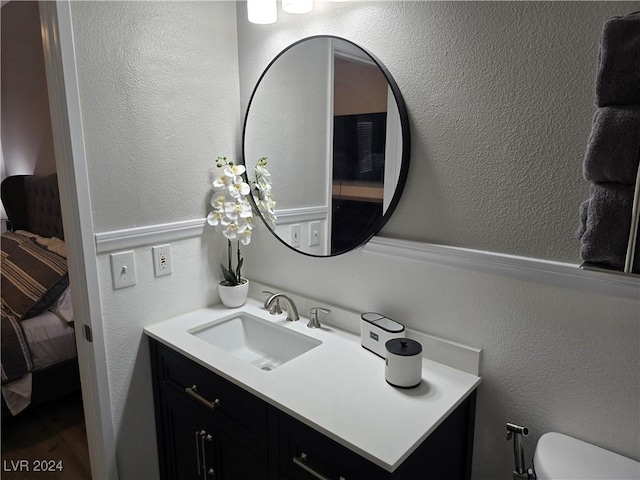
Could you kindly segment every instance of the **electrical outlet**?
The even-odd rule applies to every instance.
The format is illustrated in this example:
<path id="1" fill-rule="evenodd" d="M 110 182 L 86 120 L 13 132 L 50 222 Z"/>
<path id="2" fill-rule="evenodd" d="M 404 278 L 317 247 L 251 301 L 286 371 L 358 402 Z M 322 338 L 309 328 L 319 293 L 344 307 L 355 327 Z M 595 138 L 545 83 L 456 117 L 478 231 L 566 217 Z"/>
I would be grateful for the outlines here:
<path id="1" fill-rule="evenodd" d="M 152 247 L 152 251 L 154 264 L 154 271 L 155 277 L 170 275 L 172 272 L 171 255 L 170 244 L 166 244 L 164 245 L 156 246 Z"/>
<path id="2" fill-rule="evenodd" d="M 320 221 L 314 221 L 309 223 L 309 247 L 311 247 L 320 245 Z"/>
<path id="3" fill-rule="evenodd" d="M 293 224 L 295 225 L 291 225 L 291 246 L 294 247 L 300 247 L 301 243 L 301 225 L 299 224 Z"/>
<path id="4" fill-rule="evenodd" d="M 135 260 L 133 251 L 128 251 L 117 253 L 110 255 L 110 259 L 112 272 L 113 288 L 115 289 L 119 289 L 135 285 L 136 283 Z"/>

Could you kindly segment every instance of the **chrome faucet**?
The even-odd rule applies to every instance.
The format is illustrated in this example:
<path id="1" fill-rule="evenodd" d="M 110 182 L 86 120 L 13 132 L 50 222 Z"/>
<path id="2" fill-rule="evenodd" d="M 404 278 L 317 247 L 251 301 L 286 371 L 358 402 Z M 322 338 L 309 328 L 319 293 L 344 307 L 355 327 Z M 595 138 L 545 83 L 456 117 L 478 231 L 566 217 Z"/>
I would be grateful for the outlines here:
<path id="1" fill-rule="evenodd" d="M 318 311 L 319 311 L 326 314 L 328 314 L 332 312 L 328 309 L 320 307 L 314 307 L 310 309 L 310 320 L 307 325 L 308 328 L 321 328 L 321 325 L 318 319 Z"/>
<path id="2" fill-rule="evenodd" d="M 287 316 L 286 320 L 291 321 L 295 321 L 299 320 L 299 315 L 295 304 L 292 299 L 283 293 L 276 293 L 269 296 L 264 303 L 264 307 L 271 310 L 274 305 L 281 299 L 285 300 L 287 307 Z"/>
<path id="3" fill-rule="evenodd" d="M 267 298 L 264 303 L 264 308 L 268 308 L 271 315 L 278 315 L 282 313 L 282 309 L 280 307 L 279 301 L 279 297 L 274 300 L 272 300 L 270 306 L 267 305 L 269 298 L 274 295 L 274 293 L 266 290 L 261 293 L 267 294 Z"/>

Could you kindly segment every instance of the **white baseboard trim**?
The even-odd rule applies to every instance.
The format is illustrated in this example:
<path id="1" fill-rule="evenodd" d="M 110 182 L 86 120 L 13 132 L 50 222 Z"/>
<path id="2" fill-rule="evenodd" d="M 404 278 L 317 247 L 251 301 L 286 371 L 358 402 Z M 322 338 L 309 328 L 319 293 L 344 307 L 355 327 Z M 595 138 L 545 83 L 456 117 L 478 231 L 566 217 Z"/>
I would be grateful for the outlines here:
<path id="1" fill-rule="evenodd" d="M 135 248 L 157 243 L 164 243 L 198 236 L 203 234 L 206 221 L 205 218 L 155 225 L 99 233 L 95 234 L 96 249 L 98 254 L 110 252 L 118 250 Z"/>
<path id="2" fill-rule="evenodd" d="M 364 247 L 362 251 L 457 268 L 478 271 L 558 287 L 569 288 L 636 300 L 640 300 L 640 277 L 580 269 L 578 265 L 476 250 L 382 237 L 374 237 Z"/>

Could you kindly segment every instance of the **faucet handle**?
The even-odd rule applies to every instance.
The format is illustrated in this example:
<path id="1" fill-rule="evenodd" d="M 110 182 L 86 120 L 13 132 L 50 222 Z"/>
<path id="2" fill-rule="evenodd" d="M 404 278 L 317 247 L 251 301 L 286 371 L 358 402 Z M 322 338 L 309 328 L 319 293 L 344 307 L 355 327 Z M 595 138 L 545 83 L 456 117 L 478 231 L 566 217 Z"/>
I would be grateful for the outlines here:
<path id="1" fill-rule="evenodd" d="M 317 316 L 318 312 L 319 311 L 323 313 L 328 314 L 331 312 L 330 310 L 322 307 L 312 307 L 310 310 L 310 319 L 307 325 L 308 328 L 320 328 L 321 326 Z"/>
<path id="2" fill-rule="evenodd" d="M 268 291 L 264 291 L 261 293 L 267 294 L 267 298 L 264 303 L 264 308 L 269 308 L 270 315 L 278 315 L 282 313 L 282 310 L 279 303 L 279 297 L 277 297 L 272 301 L 271 305 L 268 304 L 270 299 L 275 293 Z"/>

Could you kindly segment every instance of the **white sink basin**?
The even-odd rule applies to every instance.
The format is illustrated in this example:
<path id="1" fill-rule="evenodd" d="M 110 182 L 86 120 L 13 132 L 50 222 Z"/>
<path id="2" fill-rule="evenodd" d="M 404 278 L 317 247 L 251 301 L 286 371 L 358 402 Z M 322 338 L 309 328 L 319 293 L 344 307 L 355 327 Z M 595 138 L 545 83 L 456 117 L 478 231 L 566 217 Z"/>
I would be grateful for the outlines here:
<path id="1" fill-rule="evenodd" d="M 208 343 L 228 352 L 232 355 L 264 370 L 269 371 L 320 345 L 321 341 L 307 336 L 249 314 L 242 312 L 187 331 L 190 333 Z"/>

